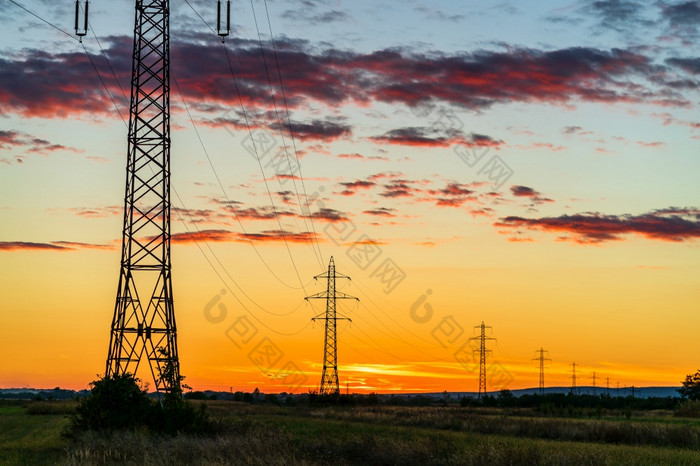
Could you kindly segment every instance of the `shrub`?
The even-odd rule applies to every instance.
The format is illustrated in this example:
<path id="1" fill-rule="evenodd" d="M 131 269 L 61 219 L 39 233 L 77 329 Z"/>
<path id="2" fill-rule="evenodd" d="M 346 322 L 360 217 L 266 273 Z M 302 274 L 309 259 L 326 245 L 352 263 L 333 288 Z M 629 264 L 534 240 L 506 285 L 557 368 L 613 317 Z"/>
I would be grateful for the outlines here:
<path id="1" fill-rule="evenodd" d="M 206 406 L 202 404 L 197 408 L 174 393 L 167 394 L 162 401 L 155 402 L 149 399 L 146 391 L 139 388 L 139 380 L 132 374 L 127 373 L 106 376 L 91 383 L 91 392 L 89 396 L 81 400 L 71 421 L 71 434 L 89 430 L 106 432 L 119 431 L 131 431 L 143 429 L 163 433 L 174 434 L 179 432 L 204 433 L 213 431 L 213 426 L 206 411 Z"/>
<path id="2" fill-rule="evenodd" d="M 678 408 L 674 412 L 674 416 L 681 417 L 689 417 L 696 418 L 700 417 L 700 401 L 694 401 L 688 400 L 679 404 Z"/>
<path id="3" fill-rule="evenodd" d="M 82 399 L 71 422 L 72 430 L 77 431 L 91 430 L 104 431 L 133 429 L 140 426 L 146 425 L 151 409 L 151 404 L 146 392 L 139 387 L 138 380 L 133 374 L 126 373 L 106 376 L 98 380 L 91 382 L 91 394 L 86 398 Z"/>

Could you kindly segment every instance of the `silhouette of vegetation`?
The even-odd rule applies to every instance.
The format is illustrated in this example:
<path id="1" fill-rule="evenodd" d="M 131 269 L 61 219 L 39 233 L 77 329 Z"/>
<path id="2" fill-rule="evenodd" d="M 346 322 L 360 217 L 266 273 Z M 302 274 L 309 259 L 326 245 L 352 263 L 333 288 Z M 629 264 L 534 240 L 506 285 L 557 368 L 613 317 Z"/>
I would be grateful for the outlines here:
<path id="1" fill-rule="evenodd" d="M 155 433 L 175 434 L 180 432 L 197 433 L 212 433 L 215 429 L 204 404 L 194 405 L 183 399 L 182 392 L 184 376 L 177 376 L 174 364 L 171 360 L 164 367 L 161 378 L 165 378 L 173 389 L 161 399 L 155 400 L 150 399 L 146 390 L 140 387 L 139 380 L 134 375 L 127 373 L 106 376 L 92 382 L 90 395 L 81 400 L 71 420 L 70 434 L 75 434 L 88 430 L 102 432 L 145 429 Z"/>
<path id="2" fill-rule="evenodd" d="M 75 432 L 87 430 L 107 431 L 133 429 L 147 425 L 152 409 L 152 404 L 146 391 L 139 386 L 139 380 L 129 373 L 108 375 L 92 382 L 90 395 L 82 400 L 76 409 L 76 413 L 72 418 L 71 429 Z"/>
<path id="3" fill-rule="evenodd" d="M 695 374 L 691 374 L 687 375 L 685 379 L 682 383 L 682 387 L 678 391 L 684 399 L 695 401 L 700 400 L 700 369 Z"/>

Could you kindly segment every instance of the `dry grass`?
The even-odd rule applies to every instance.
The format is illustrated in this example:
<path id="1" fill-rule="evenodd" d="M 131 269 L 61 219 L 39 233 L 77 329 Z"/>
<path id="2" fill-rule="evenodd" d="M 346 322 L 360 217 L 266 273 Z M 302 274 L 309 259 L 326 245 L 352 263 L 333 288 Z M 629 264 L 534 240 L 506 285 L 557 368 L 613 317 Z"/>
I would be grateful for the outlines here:
<path id="1" fill-rule="evenodd" d="M 308 410 L 307 416 L 371 423 L 408 426 L 543 439 L 636 445 L 669 446 L 691 449 L 700 449 L 700 424 L 677 424 L 662 422 L 651 422 L 572 419 L 494 415 L 488 415 L 470 410 L 455 408 L 432 408 L 379 406 L 344 409 L 335 409 L 331 408 Z"/>
<path id="2" fill-rule="evenodd" d="M 700 464 L 700 451 L 691 445 L 696 442 L 700 423 L 688 419 L 686 425 L 647 420 L 632 422 L 623 420 L 609 421 L 526 417 L 524 412 L 514 416 L 498 410 L 480 411 L 456 408 L 370 407 L 332 408 L 285 407 L 227 402 L 206 402 L 218 426 L 218 434 L 206 437 L 187 435 L 161 436 L 145 431 L 116 433 L 111 436 L 86 433 L 71 441 L 59 435 L 69 422 L 63 414 L 28 414 L 24 407 L 12 405 L 0 410 L 0 464 L 119 465 L 123 464 L 176 465 L 244 464 L 255 465 L 328 465 L 339 466 L 359 464 L 386 465 L 500 464 L 555 465 L 645 464 L 684 465 Z M 53 403 L 33 407 L 34 413 L 56 411 Z M 672 432 L 687 432 L 690 437 L 674 439 Z M 681 448 L 668 446 L 675 443 L 686 445 Z"/>
<path id="3" fill-rule="evenodd" d="M 660 447 L 644 442 L 645 438 L 660 442 L 658 433 L 640 433 L 638 445 L 614 445 L 602 440 L 561 440 L 566 437 L 600 436 L 600 425 L 607 421 L 581 421 L 566 419 L 528 419 L 470 413 L 465 420 L 458 409 L 389 407 L 332 409 L 284 408 L 223 402 L 208 403 L 222 431 L 215 437 L 178 436 L 174 437 L 159 437 L 143 432 L 117 434 L 109 437 L 86 433 L 67 449 L 64 464 L 151 464 L 155 465 L 262 464 L 338 465 L 365 464 L 381 465 L 504 464 L 551 465 L 568 464 L 700 464 L 700 453 L 697 449 Z M 636 429 L 640 426 L 617 422 L 607 422 L 622 429 Z M 497 424 L 502 432 L 481 433 L 476 430 L 496 430 Z M 548 424 L 539 421 L 558 421 Z"/>
<path id="4" fill-rule="evenodd" d="M 79 402 L 72 400 L 62 400 L 60 401 L 32 401 L 27 403 L 26 408 L 28 414 L 35 415 L 65 415 L 74 414 Z"/>

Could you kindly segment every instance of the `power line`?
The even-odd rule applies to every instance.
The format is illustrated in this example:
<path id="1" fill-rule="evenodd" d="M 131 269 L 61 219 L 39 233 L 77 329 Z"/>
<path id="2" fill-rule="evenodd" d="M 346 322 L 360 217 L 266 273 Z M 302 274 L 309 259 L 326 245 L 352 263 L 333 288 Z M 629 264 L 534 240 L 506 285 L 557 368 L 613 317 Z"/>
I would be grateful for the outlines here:
<path id="1" fill-rule="evenodd" d="M 69 37 L 73 40 L 80 41 L 74 35 L 64 30 L 30 10 L 13 0 L 8 0 L 13 4 L 17 6 L 33 16 L 43 22 L 62 33 Z"/>
<path id="2" fill-rule="evenodd" d="M 278 223 L 280 233 L 284 242 L 293 267 L 302 288 L 305 293 L 305 288 L 300 275 L 289 246 L 286 233 L 282 227 L 267 179 L 265 175 L 252 132 L 247 112 L 243 103 L 242 95 L 238 85 L 228 51 L 228 48 L 224 41 L 223 45 L 229 69 L 239 101 L 245 122 L 254 150 L 270 202 L 274 214 Z M 256 248 L 256 252 L 271 273 L 284 285 L 291 288 L 295 288 L 280 279 L 262 258 Z M 216 32 L 202 17 L 190 3 L 186 1 L 187 4 L 210 30 L 216 35 Z M 318 241 L 315 231 L 313 234 L 312 241 Z M 217 179 L 226 197 L 226 195 L 217 174 Z M 295 191 L 298 198 L 298 191 L 295 184 Z M 304 217 L 302 206 L 300 205 L 302 212 L 301 216 Z M 254 100 L 250 99 L 254 107 Z M 213 170 L 213 163 L 209 162 Z"/>
<path id="3" fill-rule="evenodd" d="M 226 52 L 226 56 L 229 68 L 239 100 L 253 148 L 256 154 L 256 159 L 258 163 L 266 190 L 274 213 L 289 256 L 298 279 L 305 294 L 306 292 L 298 270 L 287 241 L 286 235 L 280 221 L 269 186 L 258 152 L 246 112 L 243 103 L 242 97 L 233 69 L 225 42 L 223 45 Z"/>
<path id="4" fill-rule="evenodd" d="M 282 145 L 291 175 L 293 171 L 290 158 L 285 140 L 283 127 L 276 101 L 269 69 L 266 58 L 254 6 L 252 0 L 250 2 L 257 34 L 258 36 L 258 41 L 265 70 L 276 119 L 282 141 Z M 265 3 L 268 25 L 271 37 L 271 42 L 273 47 L 280 85 L 284 93 L 278 57 L 274 45 L 274 41 L 267 3 Z M 297 167 L 299 170 L 301 180 L 301 166 L 299 162 L 295 141 L 293 135 L 293 129 L 289 115 L 289 111 L 285 97 L 284 101 L 290 135 L 294 147 L 294 151 L 296 158 Z M 308 229 L 306 221 L 306 217 L 303 213 L 304 204 L 302 204 L 298 191 L 294 177 L 292 177 L 292 181 L 299 205 L 302 210 L 302 216 L 306 228 Z M 315 235 L 315 227 L 313 227 L 313 217 L 308 217 L 312 224 L 313 231 Z M 320 253 L 320 247 L 317 240 L 316 243 Z M 318 258 L 322 262 L 322 255 Z M 317 250 L 314 250 L 315 255 Z"/>
<path id="5" fill-rule="evenodd" d="M 232 206 L 231 201 L 215 168 L 192 116 L 179 86 L 177 79 L 173 72 L 173 79 L 186 111 L 201 147 L 218 184 L 226 200 L 228 206 Z M 238 223 L 241 229 L 258 256 L 265 266 L 276 279 L 290 288 L 298 289 L 286 283 L 280 278 L 263 258 L 251 239 L 249 238 L 246 230 L 235 209 L 231 208 L 231 212 Z M 298 278 L 300 282 L 301 288 L 306 293 L 304 285 L 297 271 Z M 279 216 L 275 213 L 280 230 L 283 230 L 279 221 Z M 295 272 L 297 270 L 294 263 Z M 270 193 L 268 188 L 268 195 Z M 285 243 L 286 245 L 286 236 Z"/>

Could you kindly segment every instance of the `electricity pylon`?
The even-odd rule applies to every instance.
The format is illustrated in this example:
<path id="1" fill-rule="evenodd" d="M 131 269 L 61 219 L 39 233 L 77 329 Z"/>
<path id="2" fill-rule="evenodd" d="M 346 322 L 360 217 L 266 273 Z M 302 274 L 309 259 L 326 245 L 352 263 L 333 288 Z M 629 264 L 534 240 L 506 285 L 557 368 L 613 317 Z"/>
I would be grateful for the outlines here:
<path id="1" fill-rule="evenodd" d="M 169 0 L 136 0 L 132 65 L 131 88 L 121 262 L 116 302 L 111 328 L 109 351 L 106 366 L 106 375 L 129 373 L 135 374 L 143 355 L 147 358 L 156 388 L 160 392 L 179 392 L 180 376 L 171 280 L 170 220 L 171 216 L 170 189 L 170 109 Z"/>
<path id="2" fill-rule="evenodd" d="M 545 358 L 543 354 L 549 352 L 541 347 L 540 349 L 534 352 L 539 353 L 539 357 L 532 359 L 539 361 L 539 389 L 540 395 L 544 395 L 544 361 L 553 361 L 549 358 Z"/>
<path id="3" fill-rule="evenodd" d="M 480 329 L 480 336 L 470 338 L 470 340 L 479 340 L 479 349 L 473 352 L 479 352 L 480 369 L 479 378 L 478 398 L 481 398 L 482 394 L 486 395 L 486 353 L 492 351 L 486 349 L 486 340 L 497 340 L 492 337 L 486 337 L 486 328 L 492 329 L 492 326 L 486 326 L 482 320 L 482 324 L 474 327 Z"/>
<path id="4" fill-rule="evenodd" d="M 593 395 L 596 395 L 597 393 L 596 380 L 596 374 L 594 370 L 592 377 L 593 393 Z"/>
<path id="5" fill-rule="evenodd" d="M 324 355 L 322 373 L 320 387 L 320 394 L 339 394 L 339 383 L 337 367 L 337 320 L 352 320 L 346 317 L 338 317 L 336 303 L 337 299 L 353 299 L 359 301 L 359 299 L 336 290 L 336 279 L 338 278 L 350 280 L 350 277 L 336 272 L 333 256 L 331 256 L 327 272 L 315 276 L 314 280 L 321 278 L 327 279 L 327 290 L 304 298 L 307 300 L 312 299 L 326 299 L 326 312 L 313 317 L 312 321 L 321 320 L 325 320 Z"/>
<path id="6" fill-rule="evenodd" d="M 574 361 L 572 364 L 572 379 L 571 392 L 572 394 L 576 394 L 576 364 Z"/>

